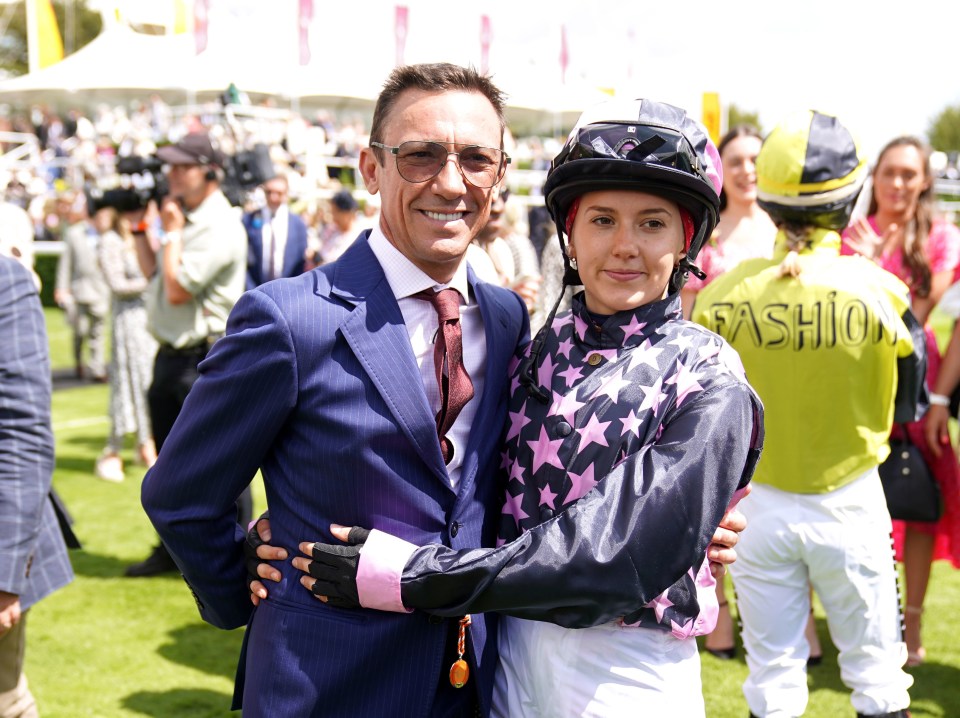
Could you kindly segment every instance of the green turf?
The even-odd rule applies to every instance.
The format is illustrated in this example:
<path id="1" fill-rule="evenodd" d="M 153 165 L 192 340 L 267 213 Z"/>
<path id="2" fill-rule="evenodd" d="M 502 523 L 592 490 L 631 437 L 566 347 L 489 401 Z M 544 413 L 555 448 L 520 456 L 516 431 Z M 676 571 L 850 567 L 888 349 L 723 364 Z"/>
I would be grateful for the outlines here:
<path id="1" fill-rule="evenodd" d="M 74 583 L 41 602 L 30 614 L 27 673 L 44 718 L 228 716 L 233 674 L 243 633 L 219 631 L 201 622 L 189 592 L 179 577 L 128 579 L 121 576 L 125 565 L 146 556 L 155 537 L 139 505 L 139 484 L 144 470 L 134 465 L 131 445 L 125 451 L 126 481 L 118 485 L 95 479 L 92 467 L 108 433 L 106 386 L 88 385 L 54 392 L 53 417 L 57 448 L 55 484 L 75 517 L 75 528 L 85 547 L 71 554 L 77 577 Z M 960 573 L 941 562 L 935 566 L 927 602 L 925 638 L 929 661 L 910 672 L 915 676 L 913 716 L 960 717 L 960 652 L 952 639 L 960 636 L 960 613 L 955 610 L 960 593 Z M 739 687 L 747 674 L 741 653 L 735 661 L 722 662 L 703 652 L 703 678 L 708 714 L 711 718 L 745 718 L 748 712 Z M 815 718 L 839 718 L 853 715 L 820 607 L 817 622 L 826 657 L 822 665 L 810 670 L 811 700 L 806 715 Z M 69 333 L 59 310 L 47 310 L 54 371 L 70 368 Z M 254 485 L 258 510 L 264 506 L 262 486 Z M 356 690 L 367 690 L 370 684 L 364 681 Z"/>

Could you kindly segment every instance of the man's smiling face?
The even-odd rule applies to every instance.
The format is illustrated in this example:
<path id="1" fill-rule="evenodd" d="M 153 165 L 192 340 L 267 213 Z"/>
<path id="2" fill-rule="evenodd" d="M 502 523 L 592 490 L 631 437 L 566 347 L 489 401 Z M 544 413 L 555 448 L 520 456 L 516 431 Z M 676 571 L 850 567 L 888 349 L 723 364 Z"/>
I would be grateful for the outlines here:
<path id="1" fill-rule="evenodd" d="M 373 149 L 366 148 L 361 152 L 360 167 L 369 192 L 381 194 L 381 228 L 388 240 L 418 267 L 438 282 L 445 283 L 453 276 L 472 239 L 488 221 L 493 189 L 476 187 L 465 181 L 452 155 L 437 176 L 423 183 L 409 183 L 399 175 L 394 156 L 387 151 L 382 152 L 383 164 L 378 163 Z M 499 148 L 501 143 L 501 126 L 493 105 L 481 93 L 461 91 L 429 92 L 409 88 L 399 96 L 385 123 L 382 141 L 387 146 L 397 146 L 406 141 L 418 140 L 439 142 L 454 151 L 452 143 Z"/>

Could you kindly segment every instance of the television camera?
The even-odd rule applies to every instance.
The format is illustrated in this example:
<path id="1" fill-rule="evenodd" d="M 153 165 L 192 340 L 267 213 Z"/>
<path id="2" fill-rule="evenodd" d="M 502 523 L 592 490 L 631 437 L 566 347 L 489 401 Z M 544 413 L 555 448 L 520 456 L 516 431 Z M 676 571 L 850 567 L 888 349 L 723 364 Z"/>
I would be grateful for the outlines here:
<path id="1" fill-rule="evenodd" d="M 110 207 L 122 213 L 134 212 L 145 209 L 152 199 L 158 204 L 169 191 L 169 186 L 163 171 L 164 164 L 156 157 L 129 156 L 118 158 L 117 173 L 121 176 L 117 187 L 106 189 L 92 188 L 87 191 L 88 209 L 91 215 L 103 208 Z M 249 150 L 244 150 L 225 157 L 221 189 L 232 205 L 239 206 L 243 204 L 248 194 L 275 174 L 267 145 L 259 142 Z"/>

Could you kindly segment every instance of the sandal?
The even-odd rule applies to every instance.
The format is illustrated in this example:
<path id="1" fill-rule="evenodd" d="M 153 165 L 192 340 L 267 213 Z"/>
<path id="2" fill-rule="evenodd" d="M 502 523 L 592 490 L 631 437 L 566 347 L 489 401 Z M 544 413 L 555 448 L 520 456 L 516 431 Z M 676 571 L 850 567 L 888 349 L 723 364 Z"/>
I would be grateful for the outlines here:
<path id="1" fill-rule="evenodd" d="M 149 469 L 153 466 L 157 458 L 157 453 L 154 441 L 150 440 L 143 443 L 138 446 L 136 463 Z"/>
<path id="2" fill-rule="evenodd" d="M 921 629 L 921 618 L 923 611 L 923 607 L 904 606 L 904 640 L 907 646 L 907 667 L 915 667 L 920 665 L 924 662 L 926 655 L 925 649 L 922 645 L 920 633 Z"/>
<path id="3" fill-rule="evenodd" d="M 121 458 L 115 454 L 103 454 L 96 460 L 95 469 L 95 475 L 99 478 L 103 480 L 115 483 L 123 482 L 125 475 Z"/>

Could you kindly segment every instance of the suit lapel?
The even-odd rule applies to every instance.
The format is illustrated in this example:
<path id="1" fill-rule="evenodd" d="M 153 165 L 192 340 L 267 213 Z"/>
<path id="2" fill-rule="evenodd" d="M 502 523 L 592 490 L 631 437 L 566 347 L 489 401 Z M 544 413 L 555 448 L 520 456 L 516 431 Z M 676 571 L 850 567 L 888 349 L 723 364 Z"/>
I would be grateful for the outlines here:
<path id="1" fill-rule="evenodd" d="M 395 296 L 367 242 L 368 233 L 364 233 L 337 262 L 332 289 L 333 294 L 354 305 L 354 310 L 341 326 L 341 331 L 370 380 L 380 393 L 403 432 L 414 445 L 425 462 L 445 484 L 450 485 L 436 435 L 436 425 L 422 386 L 422 379 L 411 348 L 409 336 Z"/>

